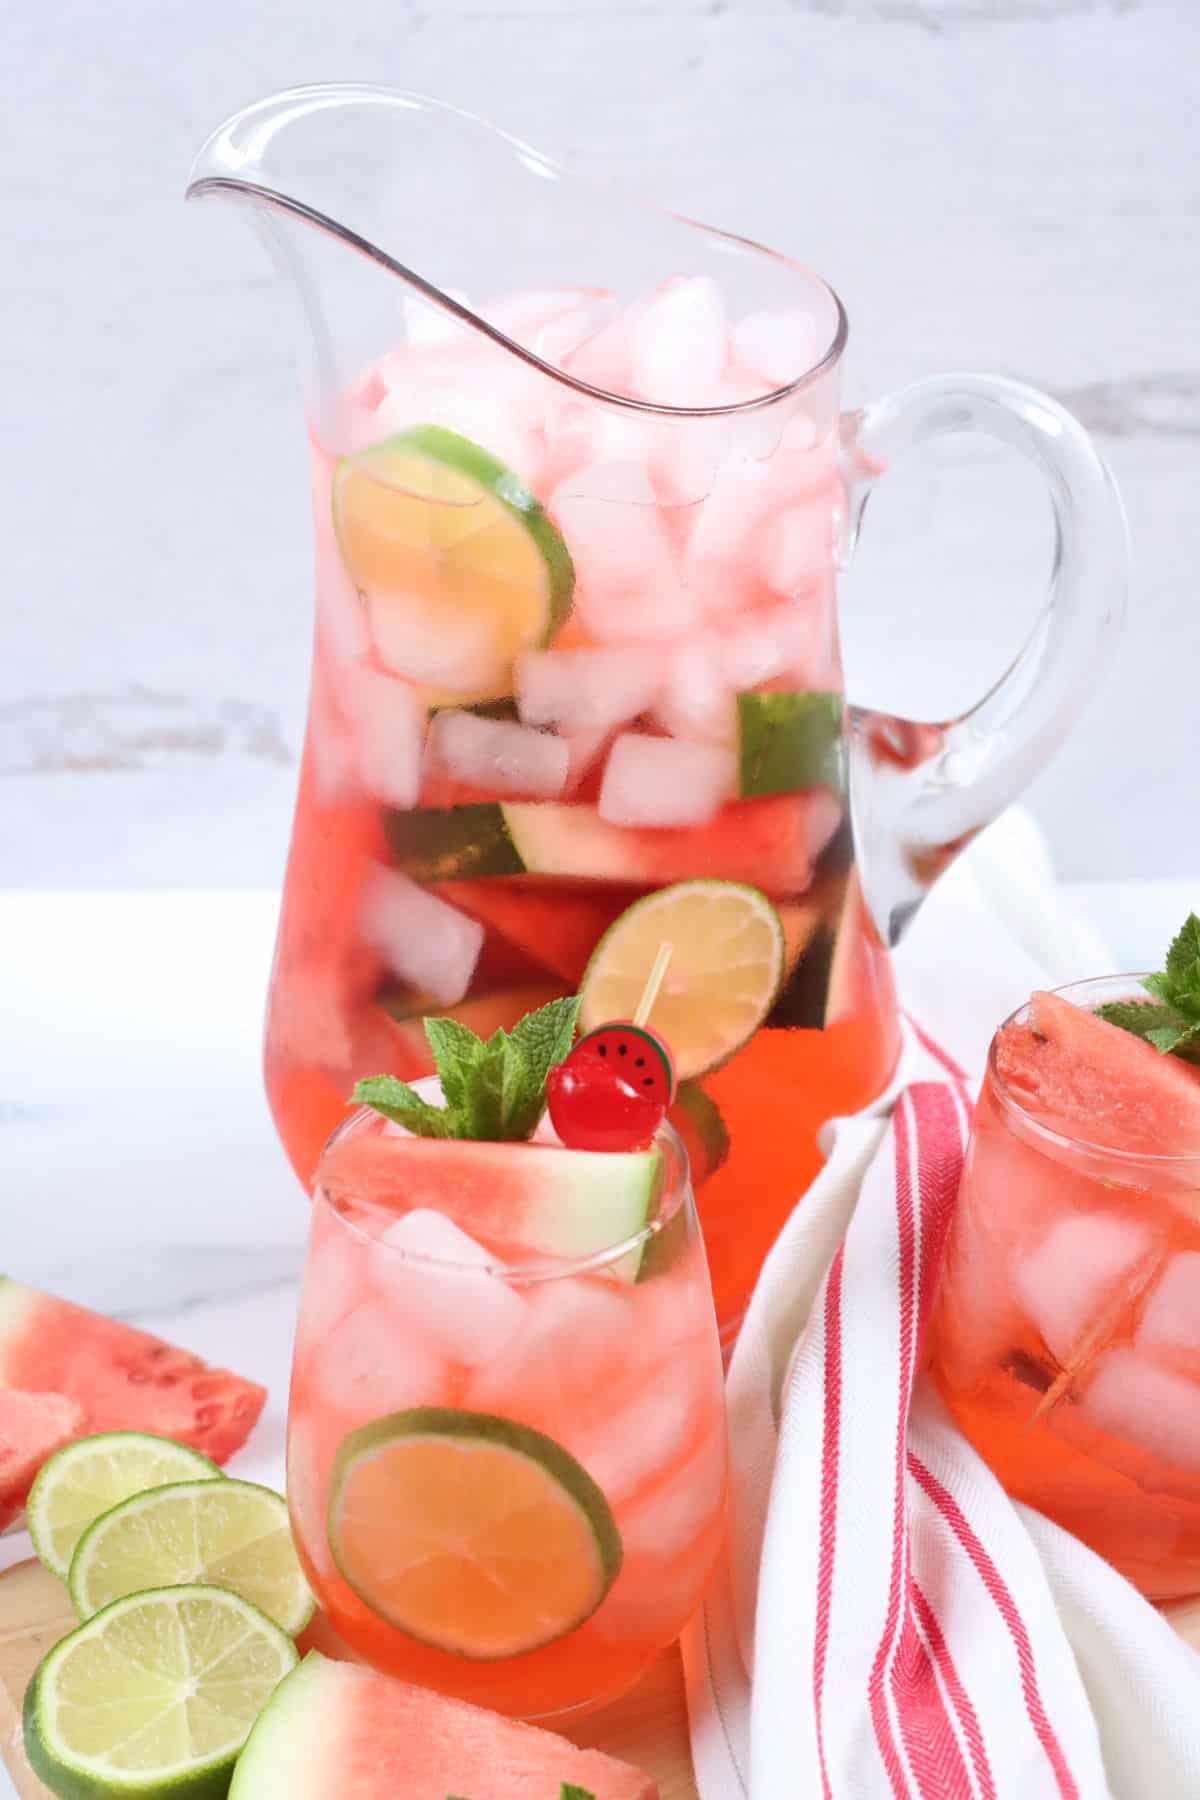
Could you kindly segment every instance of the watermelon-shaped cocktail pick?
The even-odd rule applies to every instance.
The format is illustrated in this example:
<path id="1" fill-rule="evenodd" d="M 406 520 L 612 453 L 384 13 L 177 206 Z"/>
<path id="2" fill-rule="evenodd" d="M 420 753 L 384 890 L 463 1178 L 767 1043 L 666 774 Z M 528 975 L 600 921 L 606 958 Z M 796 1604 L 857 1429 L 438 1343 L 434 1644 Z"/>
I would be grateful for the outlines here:
<path id="1" fill-rule="evenodd" d="M 596 1151 L 629 1151 L 649 1144 L 676 1095 L 677 1080 L 669 1047 L 646 1024 L 671 959 L 671 943 L 661 943 L 632 1020 L 604 1023 L 585 1034 L 564 1061 L 550 1071 L 546 1087 L 548 1110 L 556 1132 L 567 1148 Z"/>

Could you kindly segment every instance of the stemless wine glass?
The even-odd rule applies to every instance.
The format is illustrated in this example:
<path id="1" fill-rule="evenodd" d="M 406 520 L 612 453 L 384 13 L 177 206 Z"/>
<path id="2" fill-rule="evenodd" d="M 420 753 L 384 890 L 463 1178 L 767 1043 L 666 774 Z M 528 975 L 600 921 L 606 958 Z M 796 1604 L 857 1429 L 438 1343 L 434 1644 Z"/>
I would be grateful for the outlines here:
<path id="1" fill-rule="evenodd" d="M 645 1153 L 596 1155 L 536 1143 L 498 1144 L 411 1138 L 362 1109 L 332 1136 L 319 1167 L 295 1349 L 288 1430 L 288 1490 L 297 1545 L 319 1603 L 345 1641 L 378 1668 L 511 1714 L 537 1718 L 599 1703 L 630 1687 L 697 1607 L 721 1539 L 727 1473 L 721 1368 L 711 1290 L 682 1145 L 668 1124 Z"/>
<path id="2" fill-rule="evenodd" d="M 1011 1016 L 992 1043 L 949 1245 L 932 1337 L 931 1374 L 960 1426 L 1013 1495 L 1053 1517 L 1113 1563 L 1152 1599 L 1179 1597 L 1200 1591 L 1200 1156 L 1154 1153 L 1156 1095 L 1148 1089 L 1139 1118 L 1097 1109 L 1092 1129 L 1069 1134 L 1035 1117 L 997 1058 L 997 1041 L 1008 1025 L 1027 1023 L 1028 1005 Z M 1087 1010 L 1111 1001 L 1145 997 L 1139 976 L 1096 978 L 1059 990 L 1060 997 Z"/>

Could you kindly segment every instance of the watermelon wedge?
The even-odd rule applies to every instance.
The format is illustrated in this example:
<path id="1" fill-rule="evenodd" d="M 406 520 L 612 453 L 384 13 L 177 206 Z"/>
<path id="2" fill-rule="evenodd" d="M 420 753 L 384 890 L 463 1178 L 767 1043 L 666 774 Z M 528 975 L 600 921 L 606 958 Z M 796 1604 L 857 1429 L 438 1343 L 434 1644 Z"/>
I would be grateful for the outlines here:
<path id="1" fill-rule="evenodd" d="M 266 1390 L 147 1333 L 0 1276 L 0 1392 L 6 1388 L 59 1397 L 78 1414 L 70 1430 L 39 1457 L 38 1466 L 53 1449 L 80 1435 L 113 1429 L 136 1429 L 179 1440 L 219 1463 L 228 1459 L 246 1440 L 264 1405 Z M 3 1465 L 0 1461 L 0 1512 L 19 1490 L 14 1481 L 11 1494 Z M 33 1438 L 17 1439 L 33 1456 Z M 58 1409 L 59 1423 L 66 1422 L 67 1411 Z"/>
<path id="2" fill-rule="evenodd" d="M 81 1434 L 85 1428 L 83 1408 L 65 1395 L 0 1387 L 0 1533 L 20 1516 L 33 1481 L 43 1463 L 56 1451 Z"/>
<path id="3" fill-rule="evenodd" d="M 433 892 L 489 929 L 485 960 L 495 935 L 562 979 L 572 989 L 579 985 L 594 948 L 611 924 L 644 891 L 639 888 L 552 881 L 543 878 L 518 877 L 507 879 L 460 880 L 433 884 Z M 499 980 L 487 981 L 488 970 L 481 967 L 476 976 L 476 987 L 505 985 Z"/>
<path id="4" fill-rule="evenodd" d="M 277 1688 L 255 1724 L 237 1764 L 228 1800 L 340 1800 L 343 1795 L 359 1800 L 444 1800 L 455 1794 L 473 1800 L 557 1800 L 564 1783 L 576 1786 L 599 1800 L 659 1800 L 659 1786 L 645 1771 L 593 1749 L 581 1750 L 558 1735 L 388 1677 L 363 1666 L 334 1662 L 313 1650 Z"/>
<path id="5" fill-rule="evenodd" d="M 725 807 L 707 824 L 679 827 L 627 827 L 604 820 L 594 806 L 553 802 L 456 806 L 449 809 L 385 813 L 383 824 L 396 864 L 415 880 L 430 882 L 535 874 L 573 880 L 652 886 L 697 876 L 753 884 L 775 897 L 804 893 L 813 878 L 814 865 L 844 819 L 841 804 L 823 788 L 809 791 L 741 801 Z"/>
<path id="6" fill-rule="evenodd" d="M 1051 1128 L 1109 1148 L 1136 1154 L 1187 1156 L 1200 1155 L 1200 1071 L 1171 1054 L 1160 1054 L 1151 1044 L 1053 993 L 1040 991 L 1032 996 L 1026 1020 L 1009 1022 L 996 1037 L 995 1064 L 1004 1085 L 1026 1111 Z"/>
<path id="7" fill-rule="evenodd" d="M 366 1205 L 410 1216 L 420 1211 L 441 1213 L 484 1242 L 505 1247 L 510 1263 L 522 1256 L 567 1260 L 595 1255 L 637 1235 L 657 1213 L 664 1173 L 662 1151 L 596 1152 L 571 1150 L 546 1144 L 422 1138 L 377 1131 L 370 1125 L 345 1132 L 326 1149 L 319 1171 L 321 1188 L 335 1205 Z M 614 1265 L 615 1273 L 634 1280 L 641 1251 L 636 1246 Z"/>

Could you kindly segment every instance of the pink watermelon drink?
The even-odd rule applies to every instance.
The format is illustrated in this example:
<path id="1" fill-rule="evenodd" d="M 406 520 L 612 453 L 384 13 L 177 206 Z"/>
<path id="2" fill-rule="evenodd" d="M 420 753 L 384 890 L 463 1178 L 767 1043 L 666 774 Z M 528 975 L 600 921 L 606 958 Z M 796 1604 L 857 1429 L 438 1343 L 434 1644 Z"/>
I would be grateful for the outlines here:
<path id="1" fill-rule="evenodd" d="M 1158 1013 L 1132 977 L 1088 982 L 1034 998 L 1000 1029 L 992 1045 L 963 1178 L 934 1330 L 931 1373 L 955 1417 L 1011 1493 L 1059 1521 L 1120 1568 L 1151 1598 L 1166 1598 L 1200 1591 L 1200 1068 L 1133 1033 Z"/>
<path id="2" fill-rule="evenodd" d="M 603 1700 L 627 1688 L 677 1635 L 697 1605 L 721 1539 L 726 1469 L 721 1367 L 708 1277 L 680 1143 L 668 1124 L 641 1150 L 605 1153 L 565 1149 L 541 1126 L 538 1141 L 501 1143 L 412 1136 L 370 1111 L 357 1111 L 332 1139 L 320 1163 L 296 1343 L 288 1431 L 288 1491 L 296 1540 L 310 1582 L 339 1634 L 378 1669 L 515 1716 L 542 1717 Z"/>
<path id="3" fill-rule="evenodd" d="M 823 322 L 799 310 L 729 317 L 713 282 L 677 278 L 621 310 L 610 295 L 569 288 L 507 296 L 482 309 L 492 323 L 559 370 L 616 398 L 593 399 L 413 302 L 424 330 L 361 373 L 311 444 L 319 592 L 310 715 L 269 1012 L 265 1070 L 274 1118 L 305 1184 L 357 1078 L 385 1067 L 416 1079 L 431 1069 L 419 1022 L 428 1011 L 455 1013 L 481 1032 L 511 1022 L 539 999 L 579 991 L 605 938 L 640 900 L 696 878 L 756 888 L 778 913 L 786 953 L 721 1035 L 695 1048 L 677 1018 L 651 1017 L 680 1054 L 679 1130 L 705 1116 L 722 1151 L 695 1165 L 720 1321 L 732 1330 L 776 1230 L 819 1164 L 815 1131 L 830 1114 L 853 1110 L 882 1087 L 898 1053 L 896 1012 L 887 961 L 857 891 L 845 804 L 834 576 L 843 499 L 837 468 L 836 400 L 826 377 L 761 411 L 716 417 L 654 413 L 653 406 L 720 407 L 769 395 L 813 365 Z M 662 1005 L 687 996 L 710 1012 L 715 976 L 737 984 L 735 947 L 716 971 L 677 955 Z"/>

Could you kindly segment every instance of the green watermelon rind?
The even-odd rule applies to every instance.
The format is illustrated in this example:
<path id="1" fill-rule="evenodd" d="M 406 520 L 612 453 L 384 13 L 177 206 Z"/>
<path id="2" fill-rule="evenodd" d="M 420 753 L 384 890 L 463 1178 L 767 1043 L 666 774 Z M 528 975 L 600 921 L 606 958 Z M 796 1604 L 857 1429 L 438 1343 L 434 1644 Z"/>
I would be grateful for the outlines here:
<path id="1" fill-rule="evenodd" d="M 402 1741 L 446 1746 L 447 1766 L 432 1791 L 438 1796 L 465 1795 L 480 1800 L 493 1789 L 488 1777 L 500 1760 L 513 1772 L 504 1791 L 519 1790 L 531 1800 L 557 1800 L 564 1783 L 574 1780 L 578 1791 L 611 1796 L 616 1790 L 612 1774 L 619 1774 L 622 1794 L 650 1792 L 650 1779 L 597 1750 L 582 1750 L 545 1728 L 503 1718 L 472 1703 L 400 1683 L 359 1664 L 338 1662 L 313 1649 L 281 1682 L 257 1718 L 235 1770 L 228 1800 L 294 1800 L 302 1794 L 317 1800 L 341 1800 L 355 1779 L 354 1800 L 396 1800 L 399 1758 L 379 1753 L 371 1729 L 381 1704 L 387 1707 L 389 1724 Z M 365 1736 L 370 1772 L 348 1765 Z"/>
<path id="2" fill-rule="evenodd" d="M 840 798 L 844 794 L 843 699 L 838 692 L 799 690 L 795 691 L 743 692 L 736 696 L 739 739 L 739 793 L 743 799 L 803 791 L 823 785 Z"/>
<path id="3" fill-rule="evenodd" d="M 705 825 L 682 829 L 630 828 L 603 820 L 595 806 L 562 802 L 476 802 L 461 806 L 382 812 L 382 826 L 396 866 L 415 880 L 426 882 L 530 874 L 563 879 L 654 888 L 697 877 L 753 885 L 775 896 L 796 895 L 810 887 L 816 861 L 798 829 L 798 813 L 815 795 L 807 792 L 769 795 L 742 803 Z M 769 809 L 770 828 L 762 835 L 763 811 L 750 816 L 740 808 Z"/>
<path id="4" fill-rule="evenodd" d="M 583 1465 L 559 1442 L 531 1426 L 504 1416 L 442 1406 L 421 1406 L 376 1419 L 348 1433 L 338 1446 L 331 1469 L 327 1513 L 327 1542 L 341 1578 L 372 1613 L 416 1641 L 429 1641 L 432 1647 L 475 1661 L 507 1661 L 513 1654 L 526 1654 L 570 1635 L 599 1609 L 618 1576 L 624 1559 L 621 1536 L 605 1494 Z M 588 1610 L 533 1643 L 492 1655 L 482 1655 L 461 1644 L 419 1639 L 409 1625 L 382 1612 L 366 1584 L 360 1584 L 345 1564 L 338 1538 L 338 1516 L 345 1483 L 360 1460 L 410 1437 L 434 1437 L 458 1443 L 482 1441 L 535 1464 L 564 1493 L 583 1518 L 595 1546 L 599 1565 L 599 1582 Z"/>

